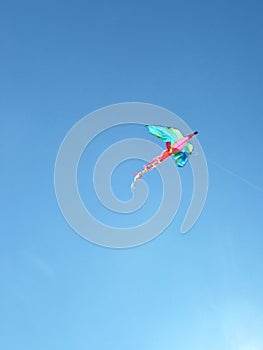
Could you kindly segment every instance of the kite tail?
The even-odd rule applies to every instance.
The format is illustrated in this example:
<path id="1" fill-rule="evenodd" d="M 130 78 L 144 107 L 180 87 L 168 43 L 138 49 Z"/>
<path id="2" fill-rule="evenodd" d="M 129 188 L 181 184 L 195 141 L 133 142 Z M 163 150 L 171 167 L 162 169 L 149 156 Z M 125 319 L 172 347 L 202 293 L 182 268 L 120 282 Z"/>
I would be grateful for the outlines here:
<path id="1" fill-rule="evenodd" d="M 134 177 L 134 179 L 131 185 L 131 189 L 133 190 L 135 186 L 135 183 L 139 181 L 145 173 L 151 170 L 152 170 L 158 166 L 161 162 L 160 156 L 159 156 L 155 158 L 149 163 L 148 163 L 145 165 L 143 170 L 139 171 L 133 175 Z"/>

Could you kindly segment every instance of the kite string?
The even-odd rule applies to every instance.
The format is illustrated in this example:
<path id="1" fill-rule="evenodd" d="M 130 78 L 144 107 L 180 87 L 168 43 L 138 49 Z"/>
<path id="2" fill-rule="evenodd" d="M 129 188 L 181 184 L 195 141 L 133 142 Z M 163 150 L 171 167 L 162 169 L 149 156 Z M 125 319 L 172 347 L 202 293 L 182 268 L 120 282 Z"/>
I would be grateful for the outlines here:
<path id="1" fill-rule="evenodd" d="M 232 176 L 237 178 L 245 183 L 252 188 L 258 191 L 263 192 L 263 188 L 257 185 L 240 175 L 232 171 L 231 169 L 227 168 L 221 164 L 207 157 L 207 161 L 215 166 L 219 169 Z M 194 157 L 199 155 L 199 153 L 195 151 L 193 151 L 192 156 Z"/>
<path id="2" fill-rule="evenodd" d="M 263 189 L 260 187 L 256 185 L 250 181 L 236 173 L 220 164 L 210 159 L 208 159 L 209 163 L 211 163 L 218 168 L 227 173 L 237 178 L 245 183 L 252 188 L 253 188 L 258 191 L 263 192 Z"/>

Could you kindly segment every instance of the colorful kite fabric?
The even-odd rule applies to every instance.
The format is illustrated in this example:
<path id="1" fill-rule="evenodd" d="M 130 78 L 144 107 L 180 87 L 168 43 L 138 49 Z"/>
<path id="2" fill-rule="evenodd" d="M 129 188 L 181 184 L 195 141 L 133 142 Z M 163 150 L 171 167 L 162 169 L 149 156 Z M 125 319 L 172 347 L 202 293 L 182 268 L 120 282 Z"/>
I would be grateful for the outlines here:
<path id="1" fill-rule="evenodd" d="M 177 129 L 171 127 L 161 126 L 146 126 L 149 132 L 153 135 L 157 137 L 166 142 L 166 150 L 163 151 L 161 155 L 154 158 L 151 162 L 146 164 L 143 170 L 139 171 L 134 175 L 134 179 L 131 187 L 134 188 L 135 182 L 139 181 L 145 173 L 155 168 L 162 162 L 169 157 L 173 155 L 175 162 L 178 167 L 183 167 L 188 161 L 189 157 L 193 150 L 193 146 L 189 141 L 192 137 L 198 133 L 197 131 L 189 135 L 185 136 Z"/>

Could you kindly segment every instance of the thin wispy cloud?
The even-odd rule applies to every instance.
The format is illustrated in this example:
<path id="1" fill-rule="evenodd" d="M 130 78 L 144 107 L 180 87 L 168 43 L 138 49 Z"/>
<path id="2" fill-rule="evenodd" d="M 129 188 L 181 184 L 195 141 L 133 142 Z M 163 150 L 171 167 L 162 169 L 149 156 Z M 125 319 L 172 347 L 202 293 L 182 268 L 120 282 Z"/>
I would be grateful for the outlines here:
<path id="1" fill-rule="evenodd" d="M 33 266 L 37 269 L 50 280 L 54 281 L 56 276 L 55 270 L 54 269 L 44 258 L 39 255 L 38 255 L 28 252 L 23 251 L 23 255 L 30 263 Z"/>

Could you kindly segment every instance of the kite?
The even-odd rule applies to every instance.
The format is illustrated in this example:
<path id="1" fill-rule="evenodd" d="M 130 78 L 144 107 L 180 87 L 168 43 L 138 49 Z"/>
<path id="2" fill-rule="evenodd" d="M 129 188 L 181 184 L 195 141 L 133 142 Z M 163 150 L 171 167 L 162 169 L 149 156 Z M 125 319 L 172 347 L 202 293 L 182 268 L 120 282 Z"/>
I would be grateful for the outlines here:
<path id="1" fill-rule="evenodd" d="M 151 126 L 145 125 L 150 133 L 155 136 L 162 140 L 166 143 L 166 149 L 162 153 L 162 154 L 156 157 L 149 163 L 144 166 L 144 169 L 135 173 L 133 182 L 131 186 L 132 190 L 134 187 L 136 182 L 140 180 L 145 173 L 157 167 L 158 165 L 171 156 L 174 158 L 175 162 L 178 167 L 183 167 L 188 161 L 189 157 L 193 150 L 193 145 L 188 141 L 199 132 L 196 131 L 186 136 L 184 136 L 178 129 L 170 127 L 162 126 Z"/>

